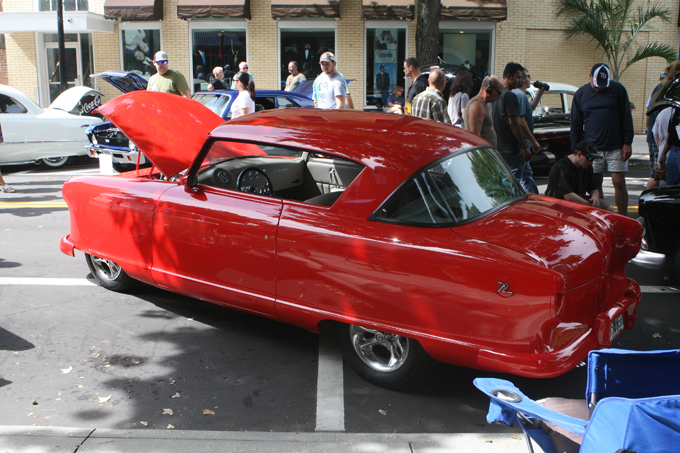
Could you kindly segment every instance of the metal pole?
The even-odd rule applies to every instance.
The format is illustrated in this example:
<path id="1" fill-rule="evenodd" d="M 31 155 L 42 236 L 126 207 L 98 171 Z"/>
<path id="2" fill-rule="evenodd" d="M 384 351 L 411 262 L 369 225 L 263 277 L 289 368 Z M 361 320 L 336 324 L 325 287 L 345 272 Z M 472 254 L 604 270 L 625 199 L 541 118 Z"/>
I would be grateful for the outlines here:
<path id="1" fill-rule="evenodd" d="M 63 12 L 63 0 L 57 0 L 58 43 L 58 49 L 60 88 L 60 92 L 64 92 L 68 88 L 67 83 L 66 60 L 66 53 L 64 37 Z"/>

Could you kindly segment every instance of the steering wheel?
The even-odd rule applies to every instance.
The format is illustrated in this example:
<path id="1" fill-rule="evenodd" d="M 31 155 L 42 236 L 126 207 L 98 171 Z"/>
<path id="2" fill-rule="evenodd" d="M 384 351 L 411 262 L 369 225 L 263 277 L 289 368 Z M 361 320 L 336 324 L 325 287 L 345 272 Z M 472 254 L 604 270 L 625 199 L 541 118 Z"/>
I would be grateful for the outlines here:
<path id="1" fill-rule="evenodd" d="M 272 196 L 273 194 L 271 182 L 264 172 L 256 168 L 250 168 L 245 170 L 239 175 L 238 182 L 238 190 L 242 192 L 256 194 L 266 196 Z"/>

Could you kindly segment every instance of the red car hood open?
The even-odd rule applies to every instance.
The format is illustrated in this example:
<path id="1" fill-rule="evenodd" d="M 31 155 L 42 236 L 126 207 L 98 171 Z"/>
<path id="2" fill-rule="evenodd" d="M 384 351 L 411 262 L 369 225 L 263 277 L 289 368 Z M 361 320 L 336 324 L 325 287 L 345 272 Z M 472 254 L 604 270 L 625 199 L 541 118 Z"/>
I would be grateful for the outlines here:
<path id="1" fill-rule="evenodd" d="M 189 167 L 206 140 L 209 133 L 225 121 L 198 101 L 173 94 L 145 91 L 136 91 L 119 96 L 99 107 L 97 111 L 106 117 L 127 136 L 164 175 L 171 177 Z"/>
<path id="2" fill-rule="evenodd" d="M 568 290 L 591 281 L 604 273 L 606 268 L 605 252 L 607 244 L 602 244 L 606 237 L 603 231 L 604 226 L 595 218 L 563 206 L 534 199 L 530 199 L 512 205 L 478 221 L 456 228 L 456 232 L 482 241 L 492 243 L 528 255 L 544 266 L 563 275 Z"/>

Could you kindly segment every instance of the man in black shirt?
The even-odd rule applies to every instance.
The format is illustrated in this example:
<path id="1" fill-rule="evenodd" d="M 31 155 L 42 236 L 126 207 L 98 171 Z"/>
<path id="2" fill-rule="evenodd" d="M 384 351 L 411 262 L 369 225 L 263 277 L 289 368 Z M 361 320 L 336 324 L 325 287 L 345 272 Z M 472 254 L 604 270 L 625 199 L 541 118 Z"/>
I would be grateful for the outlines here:
<path id="1" fill-rule="evenodd" d="M 519 101 L 515 93 L 510 90 L 522 87 L 524 76 L 524 67 L 518 63 L 511 62 L 506 65 L 503 74 L 503 82 L 504 88 L 500 98 L 494 102 L 492 109 L 493 124 L 497 137 L 497 147 L 506 163 L 519 183 L 527 192 L 531 192 L 536 186 L 531 174 L 531 169 L 528 162 L 531 158 L 531 151 L 525 142 L 524 137 L 529 140 L 535 152 L 539 151 L 540 147 L 529 129 L 524 117 L 520 115 Z"/>
<path id="2" fill-rule="evenodd" d="M 554 164 L 549 173 L 549 180 L 545 195 L 612 211 L 613 207 L 599 197 L 600 193 L 596 185 L 593 175 L 592 163 L 594 159 L 602 159 L 603 155 L 597 154 L 597 150 L 591 142 L 582 141 L 577 144 L 575 151 L 564 157 Z"/>
<path id="3" fill-rule="evenodd" d="M 628 195 L 626 186 L 625 175 L 628 169 L 628 160 L 632 153 L 632 143 L 634 136 L 633 121 L 627 91 L 619 82 L 611 80 L 609 67 L 603 63 L 598 63 L 591 68 L 590 82 L 577 90 L 573 97 L 571 115 L 571 143 L 572 149 L 582 140 L 588 140 L 602 152 L 604 158 L 594 162 L 593 169 L 600 197 L 602 194 L 603 170 L 610 171 L 615 192 L 615 199 L 619 214 L 627 215 L 628 205 Z"/>
<path id="4" fill-rule="evenodd" d="M 405 109 L 405 113 L 411 114 L 411 104 L 415 96 L 426 90 L 429 85 L 428 79 L 428 75 L 422 74 L 419 69 L 419 61 L 415 58 L 411 57 L 404 61 L 404 69 L 405 75 L 413 80 L 413 82 L 410 87 L 406 98 Z"/>

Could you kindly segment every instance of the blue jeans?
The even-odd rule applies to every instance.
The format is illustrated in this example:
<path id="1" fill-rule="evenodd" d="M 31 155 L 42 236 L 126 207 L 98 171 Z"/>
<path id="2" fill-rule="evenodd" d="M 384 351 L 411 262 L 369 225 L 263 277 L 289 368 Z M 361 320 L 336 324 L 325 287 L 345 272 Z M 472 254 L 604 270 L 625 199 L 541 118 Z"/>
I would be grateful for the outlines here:
<path id="1" fill-rule="evenodd" d="M 671 185 L 680 183 L 680 148 L 673 146 L 672 145 L 666 157 L 666 185 Z"/>
<path id="2" fill-rule="evenodd" d="M 538 188 L 533 178 L 533 172 L 530 165 L 530 162 L 524 160 L 522 154 L 508 153 L 501 153 L 502 156 L 512 173 L 525 191 L 534 194 L 538 194 Z"/>

